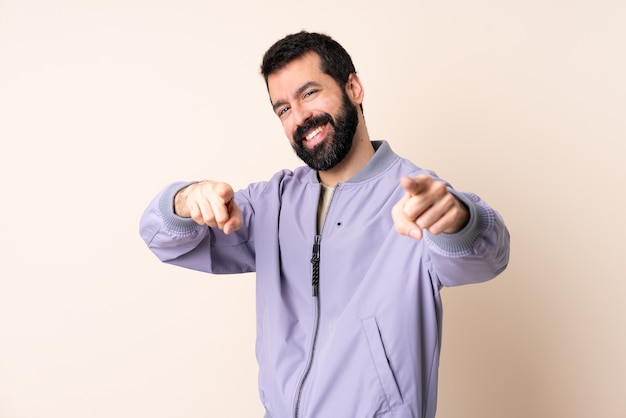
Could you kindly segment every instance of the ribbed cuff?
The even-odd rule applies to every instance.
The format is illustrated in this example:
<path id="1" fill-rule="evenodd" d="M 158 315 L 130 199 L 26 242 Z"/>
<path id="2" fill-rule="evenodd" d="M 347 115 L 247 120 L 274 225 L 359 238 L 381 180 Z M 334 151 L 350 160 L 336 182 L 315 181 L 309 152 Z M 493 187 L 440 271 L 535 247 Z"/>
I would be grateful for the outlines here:
<path id="1" fill-rule="evenodd" d="M 473 250 L 475 241 L 493 222 L 493 214 L 486 208 L 477 203 L 479 199 L 475 194 L 460 192 L 450 189 L 450 192 L 457 198 L 466 205 L 469 211 L 469 218 L 468 222 L 463 229 L 455 233 L 444 233 L 437 235 L 430 234 L 426 230 L 424 235 L 425 239 L 431 246 L 435 250 L 441 254 L 453 257 L 460 257 L 470 254 Z"/>
<path id="2" fill-rule="evenodd" d="M 187 234 L 194 233 L 203 228 L 190 218 L 183 218 L 174 213 L 174 196 L 182 189 L 196 182 L 177 182 L 170 185 L 164 189 L 159 200 L 159 208 L 164 224 L 165 228 L 178 234 Z"/>

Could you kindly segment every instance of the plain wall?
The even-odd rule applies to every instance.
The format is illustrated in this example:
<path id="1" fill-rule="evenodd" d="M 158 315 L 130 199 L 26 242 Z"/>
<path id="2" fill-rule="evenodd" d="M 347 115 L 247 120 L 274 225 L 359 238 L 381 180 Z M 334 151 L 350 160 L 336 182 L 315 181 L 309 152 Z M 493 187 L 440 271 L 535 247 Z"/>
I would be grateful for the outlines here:
<path id="1" fill-rule="evenodd" d="M 262 54 L 275 40 L 301 29 L 326 32 L 343 44 L 352 55 L 365 88 L 365 115 L 372 138 L 389 140 L 395 151 L 447 179 L 458 189 L 476 192 L 503 214 L 512 235 L 512 252 L 509 270 L 490 283 L 444 290 L 444 326 L 438 418 L 626 418 L 626 307 L 624 154 L 626 104 L 625 5 L 624 1 L 393 1 L 243 2 L 135 0 L 0 0 L 0 418 L 261 417 L 254 353 L 254 275 L 214 276 L 160 264 L 138 236 L 138 218 L 150 199 L 170 181 L 209 178 L 228 181 L 236 188 L 268 178 L 278 169 L 299 166 L 270 107 L 259 69 Z"/>

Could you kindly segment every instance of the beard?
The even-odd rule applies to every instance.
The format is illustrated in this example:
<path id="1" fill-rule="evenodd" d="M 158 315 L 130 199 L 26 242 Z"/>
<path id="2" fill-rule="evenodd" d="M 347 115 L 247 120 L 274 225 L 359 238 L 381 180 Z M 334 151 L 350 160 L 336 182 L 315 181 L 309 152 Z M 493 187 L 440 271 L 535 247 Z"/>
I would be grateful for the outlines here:
<path id="1" fill-rule="evenodd" d="M 343 93 L 343 102 L 339 113 L 335 120 L 330 114 L 326 113 L 313 117 L 297 128 L 293 135 L 292 147 L 299 158 L 312 169 L 320 171 L 325 171 L 334 167 L 344 159 L 348 154 L 352 146 L 353 140 L 358 124 L 358 115 L 356 106 L 352 104 L 344 91 Z M 327 123 L 333 127 L 333 133 L 329 135 L 324 141 L 318 144 L 313 149 L 308 149 L 303 143 L 303 137 L 310 130 Z"/>

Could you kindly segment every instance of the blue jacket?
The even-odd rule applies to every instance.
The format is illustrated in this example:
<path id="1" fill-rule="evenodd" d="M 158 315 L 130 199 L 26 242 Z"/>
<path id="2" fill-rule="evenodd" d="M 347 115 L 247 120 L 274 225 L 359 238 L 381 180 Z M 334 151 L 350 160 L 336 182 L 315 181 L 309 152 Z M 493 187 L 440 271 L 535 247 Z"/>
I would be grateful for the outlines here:
<path id="1" fill-rule="evenodd" d="M 399 178 L 426 173 L 436 176 L 397 156 L 386 142 L 375 142 L 376 154 L 358 174 L 335 189 L 321 233 L 317 235 L 316 224 L 320 185 L 316 172 L 307 167 L 280 171 L 268 181 L 253 184 L 237 192 L 235 198 L 242 212 L 243 228 L 229 235 L 173 214 L 173 197 L 186 183 L 175 183 L 163 190 L 146 209 L 141 222 L 141 235 L 154 253 L 164 262 L 216 274 L 256 272 L 257 324 L 256 354 L 259 366 L 259 389 L 261 400 L 272 418 L 303 417 L 340 418 L 394 417 L 431 418 L 435 416 L 442 323 L 441 287 L 488 281 L 504 270 L 508 262 L 509 234 L 500 216 L 476 195 L 450 190 L 469 207 L 470 220 L 464 229 L 454 234 L 426 235 L 418 241 L 396 233 L 390 210 L 404 195 Z"/>

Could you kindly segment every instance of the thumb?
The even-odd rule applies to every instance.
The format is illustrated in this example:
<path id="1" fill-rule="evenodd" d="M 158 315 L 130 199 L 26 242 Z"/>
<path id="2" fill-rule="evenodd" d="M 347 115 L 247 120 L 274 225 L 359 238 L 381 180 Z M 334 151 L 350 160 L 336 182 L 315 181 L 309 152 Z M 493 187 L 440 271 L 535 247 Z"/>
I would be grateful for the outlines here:
<path id="1" fill-rule="evenodd" d="M 423 233 L 420 227 L 412 220 L 407 218 L 404 212 L 404 207 L 407 202 L 411 197 L 407 194 L 392 208 L 392 217 L 396 231 L 401 235 L 408 236 L 418 240 L 422 238 Z"/>
<path id="2" fill-rule="evenodd" d="M 224 205 L 229 205 L 233 200 L 234 196 L 234 192 L 231 186 L 227 184 L 220 184 L 216 189 L 215 191 L 217 195 L 222 201 Z"/>

